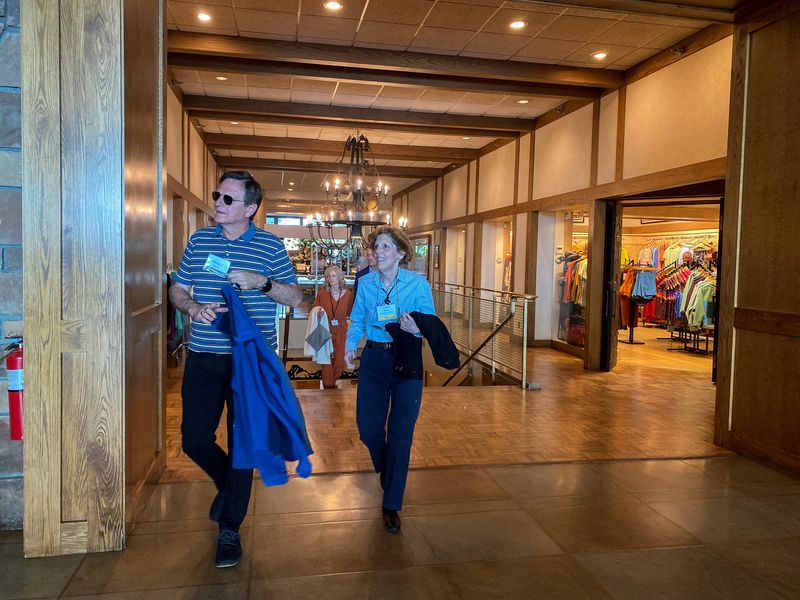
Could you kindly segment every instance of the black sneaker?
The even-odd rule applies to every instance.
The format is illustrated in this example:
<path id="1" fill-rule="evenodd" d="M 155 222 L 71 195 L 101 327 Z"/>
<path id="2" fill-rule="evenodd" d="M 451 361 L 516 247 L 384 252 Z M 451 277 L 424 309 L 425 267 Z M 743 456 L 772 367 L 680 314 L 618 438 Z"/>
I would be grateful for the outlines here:
<path id="1" fill-rule="evenodd" d="M 219 490 L 216 495 L 211 505 L 209 513 L 209 519 L 215 522 L 219 522 L 221 517 L 224 505 L 225 495 L 224 491 Z"/>
<path id="2" fill-rule="evenodd" d="M 401 524 L 399 515 L 397 510 L 383 508 L 382 511 L 384 525 L 387 530 L 391 533 L 398 533 L 401 528 Z"/>
<path id="3" fill-rule="evenodd" d="M 242 552 L 239 532 L 229 529 L 223 529 L 219 532 L 215 562 L 216 568 L 224 568 L 236 566 L 240 561 L 242 556 Z"/>

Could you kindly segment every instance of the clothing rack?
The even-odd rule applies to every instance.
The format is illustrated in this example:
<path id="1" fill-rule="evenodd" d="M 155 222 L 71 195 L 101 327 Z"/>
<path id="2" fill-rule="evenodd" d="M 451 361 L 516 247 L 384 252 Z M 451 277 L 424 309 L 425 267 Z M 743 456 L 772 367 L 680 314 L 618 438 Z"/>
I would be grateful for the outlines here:
<path id="1" fill-rule="evenodd" d="M 644 345 L 645 342 L 634 340 L 635 321 L 638 316 L 638 307 L 642 306 L 631 297 L 629 315 L 629 320 L 628 324 L 629 336 L 629 340 L 618 340 L 619 342 L 634 345 Z M 631 271 L 658 271 L 656 267 L 651 267 L 631 265 L 624 268 L 622 272 Z"/>

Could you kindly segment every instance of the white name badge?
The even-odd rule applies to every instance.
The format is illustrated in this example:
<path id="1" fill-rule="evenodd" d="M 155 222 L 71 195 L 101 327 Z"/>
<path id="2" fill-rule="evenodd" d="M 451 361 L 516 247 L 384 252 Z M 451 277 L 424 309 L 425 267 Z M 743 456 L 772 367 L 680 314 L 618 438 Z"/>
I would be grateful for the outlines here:
<path id="1" fill-rule="evenodd" d="M 330 324 L 333 326 L 338 326 L 339 324 L 337 319 L 332 319 Z"/>
<path id="2" fill-rule="evenodd" d="M 217 256 L 213 254 L 209 254 L 203 267 L 203 271 L 209 272 L 224 278 L 230 269 L 231 263 L 230 261 Z"/>
<path id="3" fill-rule="evenodd" d="M 387 305 L 383 304 L 376 307 L 378 321 L 382 322 L 391 321 L 396 321 L 398 317 L 396 306 L 393 304 L 389 304 Z"/>

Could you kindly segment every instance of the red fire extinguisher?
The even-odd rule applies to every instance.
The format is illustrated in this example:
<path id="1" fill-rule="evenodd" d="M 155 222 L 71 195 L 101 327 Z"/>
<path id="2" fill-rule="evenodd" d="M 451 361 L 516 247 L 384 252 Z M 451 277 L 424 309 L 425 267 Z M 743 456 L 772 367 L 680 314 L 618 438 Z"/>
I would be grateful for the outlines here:
<path id="1" fill-rule="evenodd" d="M 10 439 L 18 441 L 23 439 L 23 409 L 24 379 L 22 338 L 16 338 L 4 351 L 8 383 L 8 396 L 10 423 Z"/>

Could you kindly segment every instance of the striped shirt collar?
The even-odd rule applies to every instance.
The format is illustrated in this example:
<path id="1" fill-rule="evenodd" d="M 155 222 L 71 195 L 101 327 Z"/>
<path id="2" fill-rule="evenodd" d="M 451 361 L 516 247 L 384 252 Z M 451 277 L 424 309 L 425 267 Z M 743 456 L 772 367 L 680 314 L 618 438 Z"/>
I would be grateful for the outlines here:
<path id="1" fill-rule="evenodd" d="M 244 242 L 250 242 L 254 237 L 256 233 L 256 228 L 252 221 L 251 221 L 248 228 L 237 240 L 240 240 Z M 221 237 L 227 240 L 223 233 L 222 227 L 219 223 L 216 226 L 216 234 Z"/>

